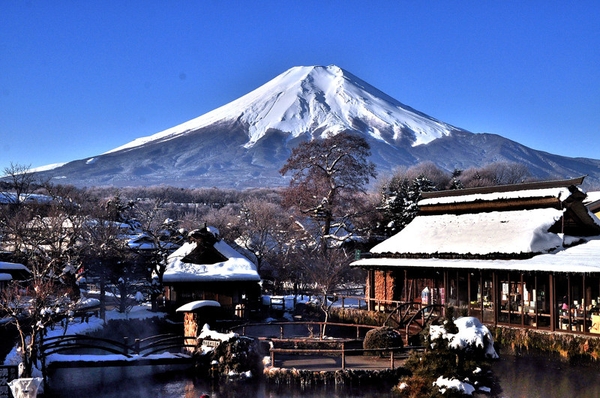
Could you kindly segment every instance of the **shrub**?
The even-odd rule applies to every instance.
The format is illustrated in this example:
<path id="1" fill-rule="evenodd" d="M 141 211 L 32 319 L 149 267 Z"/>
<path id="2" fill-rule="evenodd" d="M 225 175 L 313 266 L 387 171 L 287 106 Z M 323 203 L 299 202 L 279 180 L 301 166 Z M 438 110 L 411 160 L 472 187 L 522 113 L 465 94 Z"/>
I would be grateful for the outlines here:
<path id="1" fill-rule="evenodd" d="M 224 341 L 207 355 L 197 355 L 197 370 L 200 375 L 205 375 L 212 368 L 218 373 L 210 376 L 227 376 L 231 377 L 239 376 L 248 371 L 253 378 L 263 373 L 263 365 L 262 361 L 263 357 L 260 352 L 257 342 L 253 339 L 243 336 L 236 336 L 226 341 Z M 198 348 L 198 353 L 202 352 L 202 348 Z"/>
<path id="2" fill-rule="evenodd" d="M 366 333 L 365 338 L 363 342 L 363 348 L 366 349 L 393 348 L 391 347 L 403 347 L 403 340 L 401 335 L 397 331 L 390 327 L 383 327 L 379 328 L 373 329 Z M 382 351 L 378 353 L 381 355 Z"/>

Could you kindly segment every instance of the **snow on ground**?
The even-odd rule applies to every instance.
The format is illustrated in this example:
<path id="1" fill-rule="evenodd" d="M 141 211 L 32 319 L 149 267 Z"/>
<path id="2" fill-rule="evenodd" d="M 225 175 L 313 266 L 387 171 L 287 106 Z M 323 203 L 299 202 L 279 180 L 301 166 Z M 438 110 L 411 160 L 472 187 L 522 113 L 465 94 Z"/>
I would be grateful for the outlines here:
<path id="1" fill-rule="evenodd" d="M 101 329 L 104 327 L 104 320 L 94 316 L 84 320 L 78 318 L 74 318 L 68 322 L 66 332 L 60 323 L 46 329 L 46 338 L 60 336 L 64 334 L 88 334 Z M 140 319 L 145 319 L 166 316 L 162 313 L 152 312 L 150 305 L 135 305 L 128 313 L 120 313 L 116 310 L 106 311 L 106 322 L 113 320 Z M 65 360 L 88 361 L 94 362 L 118 359 L 129 360 L 124 355 L 70 355 L 54 354 L 48 357 L 47 362 L 48 363 L 54 360 Z M 4 361 L 4 365 L 18 365 L 20 361 L 20 356 L 15 346 L 6 357 Z M 153 358 L 157 355 L 145 357 L 148 358 Z M 157 354 L 159 357 L 166 354 Z M 167 354 L 172 357 L 174 354 Z M 34 376 L 42 375 L 40 374 Z"/>
<path id="2" fill-rule="evenodd" d="M 74 318 L 68 322 L 66 332 L 60 322 L 46 330 L 46 337 L 54 337 L 66 334 L 88 334 L 103 328 L 105 323 L 98 316 L 93 316 L 86 319 Z M 145 319 L 157 317 L 164 317 L 166 313 L 152 312 L 149 304 L 142 304 L 133 306 L 129 312 L 120 313 L 116 310 L 106 311 L 105 317 L 107 322 L 111 320 Z M 126 360 L 133 361 L 139 358 L 135 355 L 130 358 L 117 354 L 95 355 L 75 355 L 53 354 L 47 357 L 47 363 L 54 361 L 86 361 L 93 362 L 119 360 Z M 264 305 L 269 305 L 272 300 L 283 303 L 284 317 L 291 320 L 294 309 L 294 295 L 284 295 L 278 296 L 264 295 L 262 299 Z M 198 338 L 225 341 L 238 335 L 234 333 L 221 333 L 210 330 L 209 326 L 205 324 Z M 4 360 L 4 365 L 18 365 L 20 357 L 15 346 Z M 295 300 L 296 304 L 301 303 L 318 303 L 320 298 L 307 295 L 298 295 Z M 88 308 L 98 305 L 98 299 L 88 298 L 79 303 L 79 308 Z M 344 306 L 350 308 L 358 308 L 359 304 L 358 299 L 345 299 Z M 164 354 L 156 354 L 145 357 L 151 359 L 178 356 L 182 354 L 162 353 Z M 336 300 L 332 305 L 341 307 L 341 300 Z M 34 376 L 41 376 L 41 372 L 34 370 Z M 266 318 L 266 322 L 274 320 Z"/>
<path id="3" fill-rule="evenodd" d="M 272 304 L 275 308 L 283 303 L 282 309 L 287 312 L 293 312 L 295 308 L 294 305 L 294 295 L 262 295 L 262 305 L 268 306 Z M 365 299 L 358 297 L 354 298 L 350 297 L 351 298 L 345 297 L 343 303 L 344 308 L 361 308 L 365 308 Z M 295 302 L 297 304 L 320 304 L 321 297 L 306 295 L 297 295 Z M 341 298 L 332 303 L 329 299 L 327 302 L 328 306 L 330 304 L 334 307 L 342 307 L 342 301 Z"/>

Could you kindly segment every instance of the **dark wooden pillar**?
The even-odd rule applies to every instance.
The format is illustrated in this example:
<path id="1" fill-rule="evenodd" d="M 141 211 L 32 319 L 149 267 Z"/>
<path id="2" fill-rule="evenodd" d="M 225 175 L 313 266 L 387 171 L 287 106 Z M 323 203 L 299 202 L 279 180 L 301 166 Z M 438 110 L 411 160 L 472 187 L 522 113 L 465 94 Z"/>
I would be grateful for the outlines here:
<path id="1" fill-rule="evenodd" d="M 371 268 L 371 269 L 368 270 L 368 284 L 367 299 L 367 303 L 368 311 L 373 311 L 374 309 L 374 301 L 373 301 L 375 297 L 375 270 Z"/>
<path id="2" fill-rule="evenodd" d="M 555 281 L 553 273 L 550 273 L 548 277 L 549 279 L 549 296 L 550 318 L 551 325 L 550 329 L 553 333 L 556 329 L 556 326 L 558 322 L 557 311 L 556 306 L 557 304 L 555 298 Z"/>

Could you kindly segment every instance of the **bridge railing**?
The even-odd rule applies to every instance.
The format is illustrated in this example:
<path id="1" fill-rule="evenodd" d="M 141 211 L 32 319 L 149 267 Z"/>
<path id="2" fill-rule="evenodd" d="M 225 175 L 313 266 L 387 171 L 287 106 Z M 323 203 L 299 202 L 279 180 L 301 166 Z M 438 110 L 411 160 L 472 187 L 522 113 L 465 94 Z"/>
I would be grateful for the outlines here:
<path id="1" fill-rule="evenodd" d="M 319 348 L 315 349 L 283 348 L 270 348 L 270 355 L 271 365 L 275 367 L 275 354 L 284 354 L 300 356 L 321 355 L 326 355 L 341 356 L 341 364 L 340 366 L 342 370 L 346 369 L 346 355 L 363 355 L 367 353 L 372 353 L 381 356 L 388 354 L 390 359 L 389 366 L 390 370 L 395 368 L 395 362 L 398 358 L 406 358 L 409 352 L 417 348 L 415 347 L 408 348 L 404 347 L 393 347 L 370 349 L 345 348 L 345 342 L 340 342 L 340 348 L 329 348 L 325 349 Z M 395 354 L 401 353 L 400 357 Z"/>
<path id="2" fill-rule="evenodd" d="M 196 339 L 192 337 L 168 334 L 152 336 L 142 339 L 135 339 L 131 344 L 126 336 L 122 341 L 83 335 L 69 335 L 44 338 L 41 342 L 39 348 L 41 357 L 43 358 L 55 353 L 87 354 L 91 353 L 98 354 L 119 354 L 124 356 L 130 358 L 134 355 L 146 356 L 160 352 L 181 350 L 185 347 L 191 347 L 191 345 L 186 343 L 186 339 Z"/>

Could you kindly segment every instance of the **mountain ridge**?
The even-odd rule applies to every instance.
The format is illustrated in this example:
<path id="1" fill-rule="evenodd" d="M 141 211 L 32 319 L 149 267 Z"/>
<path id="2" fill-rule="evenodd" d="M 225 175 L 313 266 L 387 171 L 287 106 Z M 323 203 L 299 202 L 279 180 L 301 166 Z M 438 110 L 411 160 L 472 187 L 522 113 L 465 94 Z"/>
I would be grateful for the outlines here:
<path id="1" fill-rule="evenodd" d="M 294 147 L 302 141 L 322 138 L 344 131 L 362 135 L 371 144 L 372 158 L 381 174 L 391 173 L 396 168 L 430 160 L 445 170 L 464 169 L 501 161 L 511 161 L 526 164 L 535 178 L 560 178 L 588 175 L 593 183 L 600 184 L 600 161 L 586 158 L 568 158 L 532 149 L 498 135 L 485 133 L 476 134 L 440 121 L 402 103 L 350 73 L 334 65 L 293 67 L 245 95 L 198 117 L 147 137 L 141 137 L 95 157 L 69 162 L 57 168 L 38 173 L 57 182 L 81 186 L 98 185 L 168 185 L 192 187 L 202 186 L 228 188 L 274 187 L 286 185 L 288 180 L 277 173 Z"/>

